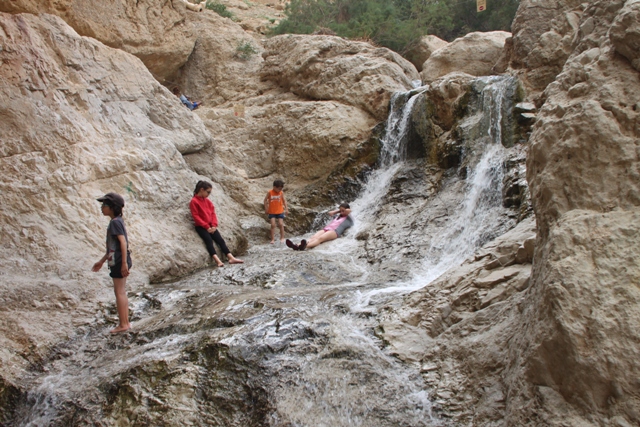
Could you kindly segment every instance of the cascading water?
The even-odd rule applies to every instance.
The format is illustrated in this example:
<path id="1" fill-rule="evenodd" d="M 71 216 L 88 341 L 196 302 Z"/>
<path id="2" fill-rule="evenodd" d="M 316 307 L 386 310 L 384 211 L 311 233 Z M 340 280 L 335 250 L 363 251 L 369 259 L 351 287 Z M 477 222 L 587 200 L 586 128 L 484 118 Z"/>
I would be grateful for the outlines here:
<path id="1" fill-rule="evenodd" d="M 504 148 L 501 143 L 503 127 L 500 123 L 508 108 L 504 88 L 513 82 L 507 78 L 485 78 L 477 80 L 482 105 L 459 125 L 466 142 L 463 164 L 468 171 L 466 178 L 452 177 L 436 196 L 425 201 L 426 222 L 434 227 L 421 256 L 406 268 L 413 280 L 394 280 L 390 272 L 362 261 L 364 241 L 356 239 L 360 233 L 374 233 L 381 215 L 394 216 L 385 211 L 392 182 L 407 169 L 406 148 L 411 112 L 425 87 L 394 96 L 378 170 L 371 174 L 362 196 L 352 203 L 356 224 L 346 237 L 303 253 L 267 245 L 255 245 L 242 265 L 202 271 L 176 283 L 150 286 L 129 297 L 134 310 L 134 334 L 117 337 L 105 336 L 106 324 L 94 326 L 53 351 L 50 359 L 23 379 L 25 400 L 15 409 L 12 426 L 110 425 L 149 425 L 270 426 L 327 426 L 428 427 L 449 425 L 431 413 L 431 399 L 417 363 L 400 361 L 376 332 L 380 326 L 371 297 L 381 293 L 395 293 L 425 286 L 441 273 L 465 260 L 477 247 L 500 232 L 501 196 Z M 437 219 L 428 209 L 449 191 L 453 202 L 445 218 Z"/>
<path id="2" fill-rule="evenodd" d="M 467 141 L 463 161 L 468 171 L 465 193 L 459 206 L 453 208 L 445 225 L 435 233 L 421 267 L 414 270 L 413 279 L 363 293 L 356 302 L 355 308 L 360 309 L 368 305 L 374 295 L 408 292 L 424 287 L 451 268 L 461 263 L 477 249 L 500 232 L 514 225 L 512 220 L 507 224 L 499 219 L 505 215 L 506 210 L 502 205 L 502 183 L 504 175 L 504 162 L 505 150 L 502 137 L 503 117 L 511 112 L 513 102 L 508 95 L 508 88 L 512 88 L 518 83 L 515 78 L 507 76 L 478 78 L 474 84 L 480 93 L 478 106 L 471 108 L 473 113 L 463 119 L 460 128 Z M 409 117 L 417 96 L 413 96 L 403 106 L 401 110 L 392 111 L 388 123 L 392 130 L 389 134 L 391 138 L 383 140 L 384 146 L 382 152 L 386 163 L 382 163 L 382 168 L 373 175 L 361 197 L 353 204 L 362 217 L 361 221 L 366 226 L 372 222 L 380 202 L 380 195 L 387 188 L 394 175 L 402 168 L 403 155 L 406 151 L 407 120 L 398 120 L 397 117 Z M 414 91 L 400 95 L 418 94 L 422 92 Z M 445 188 L 442 192 L 452 191 Z"/>

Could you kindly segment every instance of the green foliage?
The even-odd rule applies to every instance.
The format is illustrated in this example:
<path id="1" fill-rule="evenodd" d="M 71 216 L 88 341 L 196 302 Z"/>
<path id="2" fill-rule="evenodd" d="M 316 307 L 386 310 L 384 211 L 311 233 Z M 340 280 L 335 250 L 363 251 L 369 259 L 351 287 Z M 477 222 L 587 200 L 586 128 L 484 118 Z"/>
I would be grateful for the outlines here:
<path id="1" fill-rule="evenodd" d="M 425 34 L 432 34 L 449 41 L 473 31 L 510 30 L 511 22 L 519 5 L 519 0 L 487 0 L 487 10 L 480 13 L 476 12 L 476 0 L 291 0 L 285 11 L 286 17 L 272 30 L 273 34 L 295 33 L 300 34 L 311 34 L 322 28 L 329 29 L 340 36 L 353 39 L 365 39 L 399 52 L 403 53 L 409 49 Z"/>
<path id="2" fill-rule="evenodd" d="M 232 19 L 234 18 L 234 14 L 227 10 L 226 6 L 222 4 L 215 0 L 207 0 L 205 7 L 208 9 L 212 10 L 221 16 L 224 17 Z"/>
<path id="3" fill-rule="evenodd" d="M 245 60 L 249 60 L 254 55 L 258 53 L 257 49 L 248 41 L 244 42 L 240 42 L 237 46 L 236 49 L 236 57 Z"/>

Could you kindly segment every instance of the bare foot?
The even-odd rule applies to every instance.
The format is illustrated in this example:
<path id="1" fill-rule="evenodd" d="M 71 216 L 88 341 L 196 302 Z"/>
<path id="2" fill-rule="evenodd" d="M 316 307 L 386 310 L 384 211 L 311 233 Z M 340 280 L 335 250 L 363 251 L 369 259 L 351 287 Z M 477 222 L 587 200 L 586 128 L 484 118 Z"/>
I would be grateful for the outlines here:
<path id="1" fill-rule="evenodd" d="M 285 243 L 285 239 L 283 238 L 281 238 L 280 241 L 281 245 L 283 243 Z"/>
<path id="2" fill-rule="evenodd" d="M 129 325 L 125 326 L 119 326 L 115 328 L 110 331 L 110 334 L 116 334 L 125 332 L 131 329 L 131 326 Z"/>
<path id="3" fill-rule="evenodd" d="M 272 240 L 271 239 L 270 244 L 274 244 L 274 240 Z"/>
<path id="4" fill-rule="evenodd" d="M 231 258 L 233 259 L 229 259 L 229 264 L 243 264 L 244 262 L 243 260 L 235 258 Z"/>
<path id="5" fill-rule="evenodd" d="M 217 262 L 217 267 L 224 267 L 224 263 L 220 262 L 218 264 Z"/>

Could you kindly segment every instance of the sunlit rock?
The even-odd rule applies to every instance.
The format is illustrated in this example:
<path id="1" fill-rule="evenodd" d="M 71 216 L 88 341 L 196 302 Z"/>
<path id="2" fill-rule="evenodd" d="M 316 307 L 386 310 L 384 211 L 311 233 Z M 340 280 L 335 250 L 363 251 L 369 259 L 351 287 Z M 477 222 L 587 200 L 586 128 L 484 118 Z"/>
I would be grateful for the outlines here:
<path id="1" fill-rule="evenodd" d="M 182 0 L 163 1 L 159 0 L 140 0 L 133 2 L 122 0 L 103 2 L 89 2 L 69 0 L 11 0 L 0 2 L 0 12 L 21 13 L 50 13 L 61 17 L 80 35 L 94 38 L 111 47 L 121 49 L 140 58 L 156 79 L 163 81 L 174 74 L 180 67 L 186 63 L 195 45 L 199 30 L 193 25 L 194 13 L 187 10 Z"/>
<path id="2" fill-rule="evenodd" d="M 484 76 L 493 74 L 492 69 L 502 52 L 506 39 L 512 35 L 503 31 L 483 32 L 470 33 L 433 52 L 424 63 L 420 75 L 424 83 L 429 83 L 451 72 L 463 72 L 475 76 Z"/>
<path id="3" fill-rule="evenodd" d="M 265 63 L 260 75 L 263 79 L 273 81 L 283 88 L 303 97 L 318 100 L 334 100 L 358 107 L 366 111 L 379 120 L 383 120 L 387 117 L 389 100 L 392 93 L 412 89 L 414 80 L 419 80 L 419 76 L 414 66 L 395 52 L 385 48 L 377 48 L 367 43 L 350 41 L 333 36 L 282 35 L 265 40 Z"/>

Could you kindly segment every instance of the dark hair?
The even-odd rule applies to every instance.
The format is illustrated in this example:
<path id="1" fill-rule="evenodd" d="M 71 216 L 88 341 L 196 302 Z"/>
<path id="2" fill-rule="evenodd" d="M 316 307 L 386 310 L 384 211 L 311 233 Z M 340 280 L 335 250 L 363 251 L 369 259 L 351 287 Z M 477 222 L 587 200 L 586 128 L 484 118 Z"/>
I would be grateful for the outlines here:
<path id="1" fill-rule="evenodd" d="M 180 94 L 180 89 L 178 87 L 174 87 L 173 90 L 173 94 L 177 94 L 176 95 Z"/>
<path id="2" fill-rule="evenodd" d="M 341 208 L 350 209 L 350 205 L 347 203 L 342 203 L 338 206 Z"/>
<path id="3" fill-rule="evenodd" d="M 197 183 L 194 191 L 194 195 L 196 195 L 201 189 L 205 189 L 206 190 L 210 188 L 212 188 L 212 184 L 206 181 L 198 181 Z"/>
<path id="4" fill-rule="evenodd" d="M 104 200 L 106 201 L 103 201 L 103 204 L 109 206 L 107 207 L 111 208 L 114 214 L 114 217 L 122 216 L 122 211 L 123 207 L 120 206 L 115 204 L 108 200 Z"/>
<path id="5" fill-rule="evenodd" d="M 278 179 L 273 182 L 273 186 L 279 188 L 283 188 L 285 184 L 281 179 Z"/>

